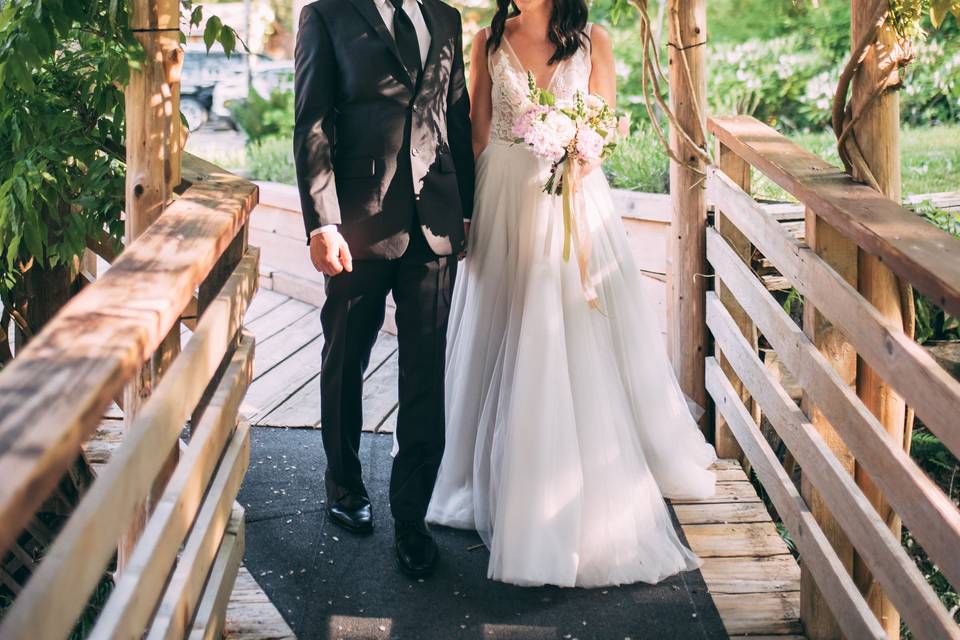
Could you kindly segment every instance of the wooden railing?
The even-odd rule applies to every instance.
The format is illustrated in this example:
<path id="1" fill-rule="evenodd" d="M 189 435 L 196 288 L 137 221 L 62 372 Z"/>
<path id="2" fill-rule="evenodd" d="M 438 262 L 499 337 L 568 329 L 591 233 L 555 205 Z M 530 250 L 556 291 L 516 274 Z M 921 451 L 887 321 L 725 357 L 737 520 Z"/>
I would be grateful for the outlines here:
<path id="1" fill-rule="evenodd" d="M 888 637 L 851 574 L 851 558 L 842 545 L 849 544 L 916 638 L 960 638 L 960 629 L 903 547 L 890 518 L 881 517 L 859 484 L 862 469 L 947 579 L 960 587 L 960 514 L 957 507 L 919 467 L 862 402 L 845 371 L 836 369 L 838 359 L 860 358 L 881 375 L 955 455 L 960 453 L 960 383 L 939 366 L 928 352 L 868 302 L 856 287 L 856 275 L 836 270 L 837 256 L 797 241 L 747 193 L 752 166 L 806 205 L 807 243 L 817 234 L 834 233 L 851 243 L 854 259 L 858 250 L 877 256 L 897 275 L 951 313 L 960 313 L 960 242 L 872 189 L 853 182 L 848 176 L 749 116 L 712 119 L 710 127 L 719 144 L 718 165 L 707 168 L 707 198 L 716 205 L 716 225 L 707 229 L 707 257 L 716 274 L 716 291 L 707 294 L 706 319 L 714 340 L 716 356 L 706 358 L 706 385 L 722 421 L 717 429 L 728 430 L 754 470 L 799 549 L 805 589 L 801 592 L 803 621 L 810 637 L 836 637 L 818 630 L 834 625 L 849 639 Z M 803 297 L 805 326 L 800 327 L 766 289 L 750 265 L 757 252 L 767 259 Z M 758 335 L 763 338 L 805 393 L 802 410 L 758 357 Z M 757 425 L 762 413 L 800 467 L 803 480 L 799 490 Z M 820 339 L 830 326 L 833 332 L 826 341 Z"/>
<path id="2" fill-rule="evenodd" d="M 127 247 L 102 277 L 75 297 L 0 375 L 0 553 L 5 554 L 36 521 L 36 513 L 80 454 L 82 444 L 93 434 L 112 399 L 122 396 L 121 392 L 184 316 L 197 316 L 193 332 L 145 400 L 120 445 L 83 495 L 0 623 L 0 638 L 58 638 L 68 636 L 117 552 L 118 544 L 145 503 L 148 517 L 121 570 L 112 577 L 115 585 L 90 635 L 100 638 L 147 636 L 151 638 L 213 637 L 218 631 L 243 551 L 243 510 L 234 502 L 249 459 L 249 426 L 238 422 L 238 408 L 252 375 L 253 339 L 242 331 L 243 316 L 258 282 L 258 251 L 246 244 L 246 223 L 257 198 L 256 186 L 195 158 L 184 159 L 183 174 L 189 186 L 153 225 Z M 180 449 L 175 467 L 169 469 L 170 452 Z M 188 422 L 191 435 L 187 444 L 179 440 Z"/>

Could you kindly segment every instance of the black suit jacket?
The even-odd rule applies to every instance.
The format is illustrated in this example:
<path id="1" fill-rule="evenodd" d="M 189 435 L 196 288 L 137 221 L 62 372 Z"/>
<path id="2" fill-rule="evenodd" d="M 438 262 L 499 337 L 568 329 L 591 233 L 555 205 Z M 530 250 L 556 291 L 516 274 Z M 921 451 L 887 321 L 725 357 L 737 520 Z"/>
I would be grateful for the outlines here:
<path id="1" fill-rule="evenodd" d="M 458 11 L 438 0 L 422 0 L 421 9 L 431 35 L 430 51 L 416 86 L 403 66 L 396 44 L 372 0 L 320 0 L 303 8 L 296 48 L 294 154 L 306 233 L 326 224 L 338 224 L 355 259 L 392 259 L 402 256 L 409 242 L 413 221 L 418 219 L 429 246 L 438 256 L 457 254 L 464 246 L 463 218 L 471 218 L 474 192 L 474 165 L 462 50 L 462 27 Z"/>

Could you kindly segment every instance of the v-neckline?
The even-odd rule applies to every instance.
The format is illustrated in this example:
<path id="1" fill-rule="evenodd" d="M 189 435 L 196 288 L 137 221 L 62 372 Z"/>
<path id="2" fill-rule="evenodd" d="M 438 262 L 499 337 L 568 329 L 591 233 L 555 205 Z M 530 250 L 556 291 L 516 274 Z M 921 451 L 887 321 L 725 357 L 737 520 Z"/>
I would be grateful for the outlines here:
<path id="1" fill-rule="evenodd" d="M 532 70 L 527 69 L 509 40 L 505 32 L 502 37 L 503 42 L 505 43 L 510 55 L 521 72 L 526 76 L 527 72 L 533 74 Z M 550 92 L 553 86 L 554 81 L 561 66 L 565 61 L 561 59 L 554 67 L 546 86 L 542 86 L 534 73 L 534 80 L 539 90 Z"/>

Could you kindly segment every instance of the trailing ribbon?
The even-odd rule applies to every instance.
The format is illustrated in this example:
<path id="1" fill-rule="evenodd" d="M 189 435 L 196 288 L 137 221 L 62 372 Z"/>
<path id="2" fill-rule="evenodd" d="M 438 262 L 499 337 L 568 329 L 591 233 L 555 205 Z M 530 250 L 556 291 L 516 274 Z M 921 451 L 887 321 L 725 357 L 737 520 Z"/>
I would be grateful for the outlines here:
<path id="1" fill-rule="evenodd" d="M 583 211 L 582 184 L 581 168 L 578 160 L 569 158 L 564 163 L 564 169 L 562 187 L 563 215 L 564 234 L 563 241 L 563 261 L 569 261 L 572 243 L 576 250 L 582 290 L 589 306 L 600 311 L 599 299 L 589 272 L 589 266 L 592 250 L 591 234 Z"/>

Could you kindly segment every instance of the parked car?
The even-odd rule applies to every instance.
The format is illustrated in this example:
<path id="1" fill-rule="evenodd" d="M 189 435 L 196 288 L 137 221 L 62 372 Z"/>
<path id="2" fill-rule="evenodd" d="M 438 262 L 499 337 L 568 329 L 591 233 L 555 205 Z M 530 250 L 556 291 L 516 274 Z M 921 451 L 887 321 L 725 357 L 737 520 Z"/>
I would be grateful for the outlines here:
<path id="1" fill-rule="evenodd" d="M 234 127 L 226 102 L 247 97 L 250 86 L 262 95 L 268 95 L 272 90 L 292 88 L 294 66 L 291 60 L 274 60 L 261 54 L 249 54 L 245 52 L 235 52 L 229 58 L 217 44 L 208 54 L 204 44 L 190 44 L 186 45 L 181 82 L 181 95 L 182 111 L 187 118 L 191 131 L 201 126 L 210 119 L 219 119 Z M 248 60 L 249 64 L 249 85 L 248 80 Z"/>

